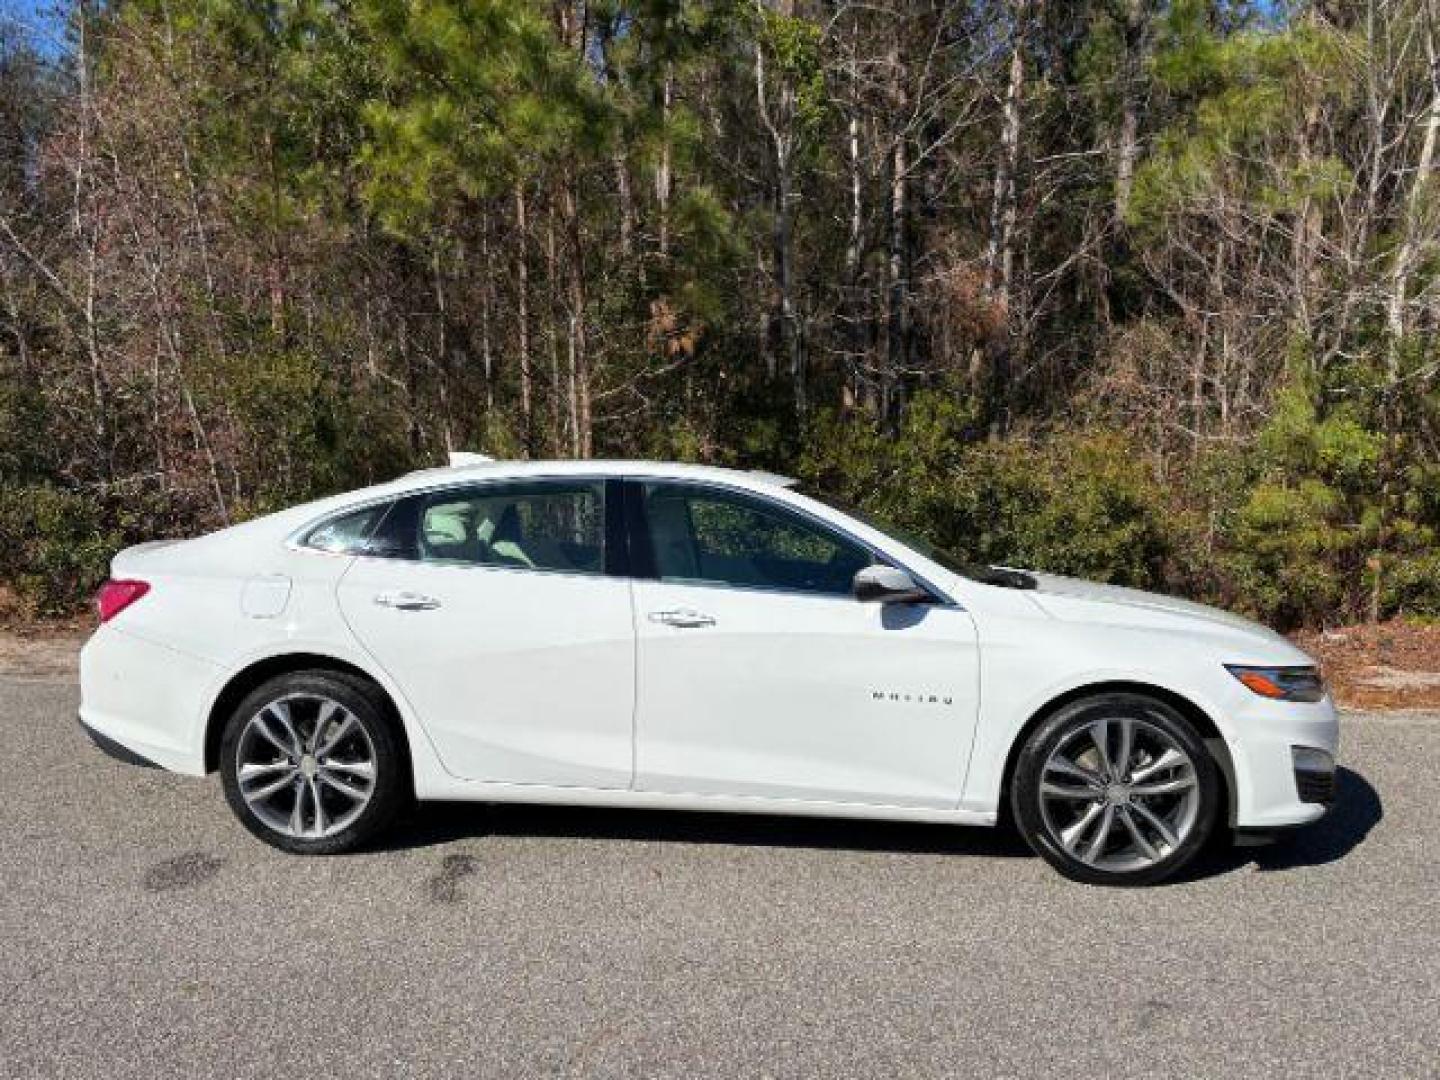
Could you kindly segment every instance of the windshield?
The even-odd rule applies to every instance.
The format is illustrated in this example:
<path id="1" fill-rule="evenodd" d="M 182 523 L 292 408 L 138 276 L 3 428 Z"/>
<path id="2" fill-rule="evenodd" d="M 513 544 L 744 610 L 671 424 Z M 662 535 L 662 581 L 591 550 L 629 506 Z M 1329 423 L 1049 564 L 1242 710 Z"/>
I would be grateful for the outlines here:
<path id="1" fill-rule="evenodd" d="M 797 492 L 859 521 L 895 540 L 954 573 L 982 583 L 1013 588 L 1036 588 L 1036 579 L 1022 571 L 999 568 L 964 560 L 953 552 L 932 543 L 923 537 L 828 494 L 816 490 L 806 485 L 795 488 Z"/>

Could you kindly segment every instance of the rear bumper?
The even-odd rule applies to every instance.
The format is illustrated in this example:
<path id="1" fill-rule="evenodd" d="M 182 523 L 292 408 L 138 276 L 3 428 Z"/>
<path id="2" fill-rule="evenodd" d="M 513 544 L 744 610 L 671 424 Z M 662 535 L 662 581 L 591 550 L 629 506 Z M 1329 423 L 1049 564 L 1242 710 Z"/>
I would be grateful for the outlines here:
<path id="1" fill-rule="evenodd" d="M 126 632 L 108 624 L 100 627 L 80 652 L 81 703 L 79 713 L 81 723 L 104 750 L 112 746 L 149 765 L 192 775 L 204 774 L 204 707 L 222 672 L 218 666 Z"/>
<path id="2" fill-rule="evenodd" d="M 138 767 L 156 769 L 161 768 L 156 763 L 132 751 L 118 742 L 97 731 L 86 724 L 83 718 L 76 717 L 82 729 L 102 752 L 115 760 Z"/>

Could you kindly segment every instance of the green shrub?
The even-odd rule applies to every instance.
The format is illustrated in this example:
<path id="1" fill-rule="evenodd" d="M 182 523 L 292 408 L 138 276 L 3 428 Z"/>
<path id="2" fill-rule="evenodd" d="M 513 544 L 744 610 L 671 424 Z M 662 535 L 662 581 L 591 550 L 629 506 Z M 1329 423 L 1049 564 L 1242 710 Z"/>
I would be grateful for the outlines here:
<path id="1" fill-rule="evenodd" d="M 1345 505 L 1338 493 L 1318 480 L 1310 479 L 1294 484 L 1267 481 L 1256 485 L 1226 525 L 1224 564 L 1233 577 L 1236 595 L 1243 598 L 1244 606 L 1257 615 L 1284 627 L 1317 621 L 1342 605 L 1349 582 L 1343 568 L 1354 559 L 1355 533 L 1345 528 Z"/>
<path id="2" fill-rule="evenodd" d="M 1129 586 L 1154 588 L 1166 585 L 1174 554 L 1185 534 L 1186 518 L 1171 513 L 1165 491 L 1156 483 L 1148 463 L 1122 435 L 1102 434 L 1067 434 L 1041 444 L 996 443 L 977 448 L 956 475 L 955 498 L 960 511 L 952 522 L 955 534 L 973 536 L 976 554 L 982 561 L 1022 566 Z"/>
<path id="3" fill-rule="evenodd" d="M 1405 613 L 1427 613 L 1440 610 L 1440 581 L 1434 544 L 1440 517 L 1440 472 L 1400 438 L 1388 446 L 1372 407 L 1363 400 L 1344 400 L 1322 412 L 1315 404 L 1320 395 L 1302 369 L 1276 396 L 1274 411 L 1241 465 L 1242 494 L 1222 517 L 1220 565 L 1230 579 L 1232 591 L 1256 615 L 1282 628 Z M 1395 478 L 1388 486 L 1382 478 L 1392 469 Z"/>
<path id="4" fill-rule="evenodd" d="M 817 485 L 975 561 L 1018 566 L 1140 587 L 1162 587 L 1174 578 L 1178 552 L 1193 539 L 1192 516 L 1172 510 L 1167 492 L 1154 478 L 1146 459 L 1126 437 L 1117 433 L 1066 434 L 1044 441 L 975 442 L 971 414 L 944 395 L 918 396 L 898 437 L 892 440 L 871 425 L 828 417 L 814 434 L 800 472 Z"/>
<path id="5" fill-rule="evenodd" d="M 83 604 L 106 576 L 110 557 L 123 545 L 122 532 L 106 514 L 100 500 L 89 493 L 63 489 L 47 484 L 0 486 L 0 579 L 12 586 L 32 615 L 68 614 Z"/>

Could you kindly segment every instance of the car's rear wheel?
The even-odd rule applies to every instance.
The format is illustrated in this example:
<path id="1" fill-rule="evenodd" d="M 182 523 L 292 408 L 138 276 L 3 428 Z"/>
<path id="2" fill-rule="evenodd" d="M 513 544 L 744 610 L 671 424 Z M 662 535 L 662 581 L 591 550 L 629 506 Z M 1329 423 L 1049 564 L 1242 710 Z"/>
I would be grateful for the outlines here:
<path id="1" fill-rule="evenodd" d="M 1077 700 L 1061 708 L 1032 732 L 1020 752 L 1011 787 L 1015 821 L 1030 846 L 1065 876 L 1088 883 L 1120 886 L 1152 884 L 1176 873 L 1196 856 L 1213 830 L 1222 796 L 1216 765 L 1190 723 L 1169 704 L 1140 695 L 1112 693 Z"/>
<path id="2" fill-rule="evenodd" d="M 227 801 L 246 829 L 277 848 L 301 854 L 334 854 L 362 848 L 392 824 L 405 800 L 405 754 L 380 693 L 364 682 L 326 671 L 287 673 L 269 681 L 249 694 L 230 717 L 221 738 L 220 769 Z"/>

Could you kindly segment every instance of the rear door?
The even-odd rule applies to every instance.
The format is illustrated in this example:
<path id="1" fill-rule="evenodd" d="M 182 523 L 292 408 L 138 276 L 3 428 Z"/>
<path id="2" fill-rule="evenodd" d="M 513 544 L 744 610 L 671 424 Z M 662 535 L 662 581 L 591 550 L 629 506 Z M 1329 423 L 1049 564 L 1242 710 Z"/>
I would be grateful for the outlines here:
<path id="1" fill-rule="evenodd" d="M 618 483 L 587 477 L 479 483 L 418 494 L 394 504 L 370 544 L 373 555 L 357 557 L 339 585 L 339 605 L 358 639 L 392 677 L 416 712 L 448 771 L 464 778 L 495 782 L 626 789 L 632 780 L 634 640 L 629 581 L 607 573 L 617 555 L 607 542 L 612 492 L 618 497 Z"/>

